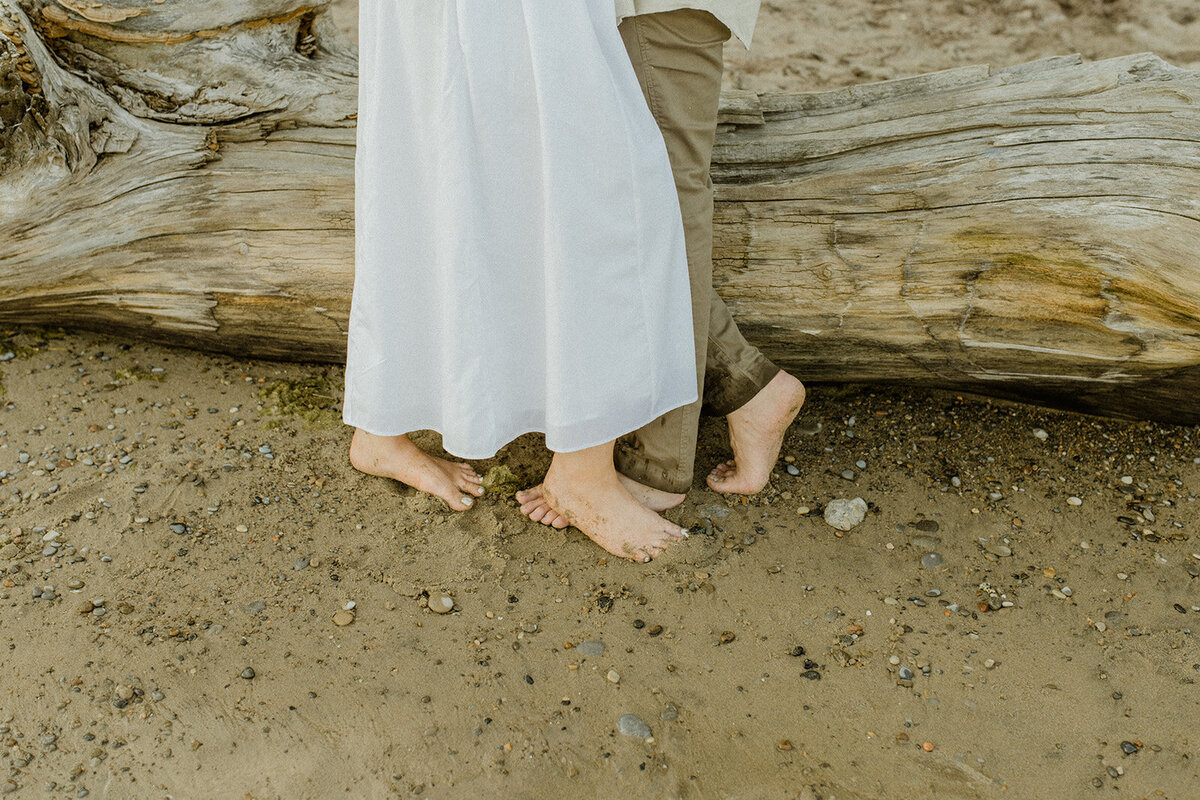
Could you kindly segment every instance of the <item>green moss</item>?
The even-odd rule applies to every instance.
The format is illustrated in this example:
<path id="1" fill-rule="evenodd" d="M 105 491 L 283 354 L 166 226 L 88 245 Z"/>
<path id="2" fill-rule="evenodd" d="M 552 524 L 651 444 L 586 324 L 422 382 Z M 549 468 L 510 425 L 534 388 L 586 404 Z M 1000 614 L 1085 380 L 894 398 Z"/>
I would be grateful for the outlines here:
<path id="1" fill-rule="evenodd" d="M 140 365 L 134 365 L 133 367 L 117 369 L 113 373 L 114 382 L 123 381 L 129 383 L 137 381 L 148 380 L 160 382 L 164 379 L 166 373 L 154 373 Z"/>
<path id="2" fill-rule="evenodd" d="M 287 418 L 297 418 L 319 427 L 331 427 L 341 424 L 341 414 L 337 407 L 334 387 L 326 375 L 316 374 L 297 380 L 277 380 L 259 389 L 257 393 L 264 406 L 263 410 L 277 418 L 266 422 L 268 427 L 277 427 Z"/>
<path id="3" fill-rule="evenodd" d="M 483 478 L 483 486 L 488 493 L 505 498 L 512 498 L 522 487 L 523 481 L 505 465 L 498 465 L 490 468 Z"/>

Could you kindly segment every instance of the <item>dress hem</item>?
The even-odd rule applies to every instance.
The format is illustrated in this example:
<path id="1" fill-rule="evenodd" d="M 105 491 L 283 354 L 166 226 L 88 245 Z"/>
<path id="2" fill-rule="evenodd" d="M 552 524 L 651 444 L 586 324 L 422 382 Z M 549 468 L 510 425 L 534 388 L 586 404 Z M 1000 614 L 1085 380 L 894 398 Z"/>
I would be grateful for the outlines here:
<path id="1" fill-rule="evenodd" d="M 700 398 L 694 390 L 689 399 L 679 402 L 665 404 L 640 423 L 631 428 L 624 426 L 616 433 L 587 439 L 585 444 L 568 447 L 555 447 L 549 440 L 550 434 L 539 428 L 529 428 L 517 431 L 502 439 L 502 443 L 494 447 L 489 455 L 464 455 L 467 450 L 460 448 L 447 446 L 445 435 L 437 426 L 429 424 L 418 424 L 403 430 L 390 428 L 379 428 L 357 424 L 343 415 L 343 422 L 347 425 L 358 428 L 377 436 L 398 436 L 426 430 L 434 431 L 443 437 L 442 449 L 447 453 L 457 458 L 468 460 L 485 460 L 495 457 L 499 451 L 519 437 L 531 433 L 541 433 L 547 436 L 547 448 L 554 452 L 573 452 L 603 444 L 640 428 L 673 410 L 695 402 Z"/>

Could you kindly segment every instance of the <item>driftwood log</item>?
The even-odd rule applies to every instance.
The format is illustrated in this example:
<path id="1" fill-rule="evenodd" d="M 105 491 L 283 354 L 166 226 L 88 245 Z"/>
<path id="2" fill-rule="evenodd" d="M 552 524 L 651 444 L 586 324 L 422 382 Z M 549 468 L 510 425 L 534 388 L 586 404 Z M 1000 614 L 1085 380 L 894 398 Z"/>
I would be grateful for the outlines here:
<path id="1" fill-rule="evenodd" d="M 1127 416 L 1200 424 L 1200 151 L 1200 76 L 1144 54 L 1091 63 L 1072 55 L 999 70 L 973 67 L 833 91 L 799 94 L 727 93 L 713 168 L 717 192 L 717 284 L 750 339 L 805 380 L 895 382 L 959 389 Z M 155 0 L 0 0 L 0 321 L 101 329 L 172 344 L 247 355 L 329 361 L 343 360 L 352 279 L 357 52 L 334 29 L 324 0 Z"/>

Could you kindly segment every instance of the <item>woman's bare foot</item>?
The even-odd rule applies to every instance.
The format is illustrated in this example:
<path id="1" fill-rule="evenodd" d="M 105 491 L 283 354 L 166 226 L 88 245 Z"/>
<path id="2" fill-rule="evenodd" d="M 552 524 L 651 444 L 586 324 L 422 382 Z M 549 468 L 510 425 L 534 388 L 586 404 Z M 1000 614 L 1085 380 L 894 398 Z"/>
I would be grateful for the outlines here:
<path id="1" fill-rule="evenodd" d="M 350 447 L 350 462 L 357 470 L 372 475 L 390 478 L 441 498 L 453 510 L 462 511 L 472 507 L 475 496 L 483 495 L 482 479 L 469 464 L 451 462 L 428 454 L 418 448 L 407 436 L 377 436 L 356 428 Z"/>
<path id="2" fill-rule="evenodd" d="M 786 430 L 799 412 L 804 402 L 806 394 L 802 382 L 785 372 L 781 371 L 745 405 L 726 416 L 734 458 L 715 467 L 706 479 L 708 486 L 715 491 L 724 493 L 753 494 L 762 490 L 778 457 Z"/>
<path id="3" fill-rule="evenodd" d="M 641 483 L 618 472 L 618 479 L 636 500 L 651 511 L 659 512 L 678 507 L 686 498 L 686 494 L 665 492 Z M 522 504 L 520 510 L 532 520 L 560 529 L 567 527 L 570 523 L 563 517 L 552 509 L 544 497 L 541 484 L 516 493 L 516 499 Z"/>

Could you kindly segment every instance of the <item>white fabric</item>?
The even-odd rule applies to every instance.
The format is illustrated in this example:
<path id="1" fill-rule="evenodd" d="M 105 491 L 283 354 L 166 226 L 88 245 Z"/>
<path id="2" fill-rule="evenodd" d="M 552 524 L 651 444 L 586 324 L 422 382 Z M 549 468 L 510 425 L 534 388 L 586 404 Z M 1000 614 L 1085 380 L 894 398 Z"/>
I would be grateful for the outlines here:
<path id="1" fill-rule="evenodd" d="M 360 0 L 359 109 L 357 121 L 355 277 L 349 327 L 343 420 L 380 436 L 430 429 L 443 433 L 443 448 L 459 458 L 486 458 L 523 432 L 544 431 L 549 449 L 568 452 L 607 442 L 697 398 L 692 321 L 682 219 L 664 142 L 645 101 L 614 21 L 612 0 Z"/>

